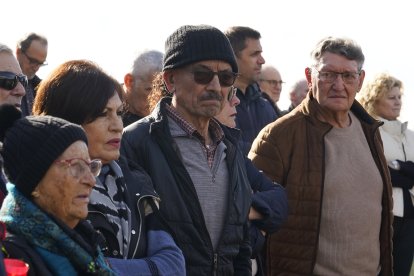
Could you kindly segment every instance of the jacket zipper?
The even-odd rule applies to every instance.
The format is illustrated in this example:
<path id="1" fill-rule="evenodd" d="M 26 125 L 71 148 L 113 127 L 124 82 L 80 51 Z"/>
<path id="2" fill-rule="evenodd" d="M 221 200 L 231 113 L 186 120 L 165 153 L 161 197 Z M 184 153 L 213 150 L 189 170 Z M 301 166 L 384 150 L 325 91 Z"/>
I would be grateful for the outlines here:
<path id="1" fill-rule="evenodd" d="M 139 246 L 142 229 L 143 217 L 141 213 L 141 211 L 139 207 L 140 202 L 144 199 L 149 198 L 154 200 L 159 198 L 155 197 L 157 196 L 144 196 L 139 198 L 137 203 L 137 207 L 140 221 L 139 222 L 138 240 L 137 240 L 135 248 L 132 256 L 130 257 L 134 258 L 135 255 Z M 127 255 L 129 255 L 128 253 Z"/>
<path id="2" fill-rule="evenodd" d="M 214 253 L 214 269 L 213 273 L 214 275 L 218 275 L 218 254 L 216 253 Z"/>

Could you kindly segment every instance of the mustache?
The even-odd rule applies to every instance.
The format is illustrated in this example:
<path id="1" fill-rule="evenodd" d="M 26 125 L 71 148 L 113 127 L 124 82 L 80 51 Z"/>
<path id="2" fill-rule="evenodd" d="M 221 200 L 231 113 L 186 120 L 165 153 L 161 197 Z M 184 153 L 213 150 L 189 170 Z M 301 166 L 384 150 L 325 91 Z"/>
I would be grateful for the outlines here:
<path id="1" fill-rule="evenodd" d="M 203 94 L 200 98 L 201 101 L 208 100 L 216 100 L 221 101 L 223 100 L 223 96 L 221 94 L 211 91 L 207 91 L 207 92 Z"/>

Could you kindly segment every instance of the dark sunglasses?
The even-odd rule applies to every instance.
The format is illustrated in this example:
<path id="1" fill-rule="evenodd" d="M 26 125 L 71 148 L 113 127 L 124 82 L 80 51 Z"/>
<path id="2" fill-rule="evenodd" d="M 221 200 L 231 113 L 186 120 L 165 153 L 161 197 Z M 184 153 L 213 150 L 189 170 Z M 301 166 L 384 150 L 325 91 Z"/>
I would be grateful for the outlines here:
<path id="1" fill-rule="evenodd" d="M 216 74 L 218 76 L 220 85 L 223 87 L 229 87 L 233 85 L 238 75 L 239 74 L 229 71 L 223 71 L 215 72 L 211 70 L 203 69 L 193 69 L 195 70 L 191 71 L 194 76 L 194 81 L 199 84 L 206 85 L 210 83 Z"/>
<path id="2" fill-rule="evenodd" d="M 19 81 L 24 87 L 28 87 L 28 81 L 27 76 L 23 75 L 18 75 L 14 73 L 6 71 L 0 71 L 0 87 L 7 90 L 13 90 L 17 85 Z"/>

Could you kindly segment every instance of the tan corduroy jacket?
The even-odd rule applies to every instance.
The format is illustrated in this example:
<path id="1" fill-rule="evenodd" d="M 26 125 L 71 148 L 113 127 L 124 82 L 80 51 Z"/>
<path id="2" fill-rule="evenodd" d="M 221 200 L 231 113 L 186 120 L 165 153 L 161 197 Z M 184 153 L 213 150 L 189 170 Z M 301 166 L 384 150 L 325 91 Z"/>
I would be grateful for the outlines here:
<path id="1" fill-rule="evenodd" d="M 301 105 L 288 114 L 265 127 L 259 134 L 252 146 L 249 156 L 255 165 L 274 181 L 279 183 L 286 187 L 289 203 L 289 215 L 287 221 L 280 230 L 268 238 L 266 255 L 268 275 L 312 275 L 316 259 L 320 224 L 320 219 L 324 181 L 324 136 L 333 127 L 316 119 L 319 107 L 315 99 L 308 95 Z M 392 275 L 392 191 L 389 173 L 384 156 L 381 138 L 378 128 L 382 124 L 369 116 L 356 100 L 350 109 L 360 121 L 374 159 L 383 179 L 382 216 L 380 235 L 380 251 L 381 275 Z"/>

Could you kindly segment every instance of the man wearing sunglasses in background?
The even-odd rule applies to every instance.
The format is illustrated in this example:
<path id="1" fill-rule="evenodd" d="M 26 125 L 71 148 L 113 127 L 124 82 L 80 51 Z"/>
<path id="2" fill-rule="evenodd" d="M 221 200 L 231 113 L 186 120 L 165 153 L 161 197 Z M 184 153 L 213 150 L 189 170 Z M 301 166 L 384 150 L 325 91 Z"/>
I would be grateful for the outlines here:
<path id="1" fill-rule="evenodd" d="M 23 116 L 27 116 L 32 114 L 32 109 L 33 101 L 35 97 L 37 87 L 41 80 L 36 74 L 40 67 L 47 65 L 46 59 L 47 55 L 48 47 L 48 42 L 46 38 L 35 33 L 31 33 L 21 39 L 17 44 L 16 51 L 16 56 L 21 68 L 23 72 L 29 79 L 28 85 L 26 88 L 26 94 L 23 98 L 21 108 Z"/>
<path id="2" fill-rule="evenodd" d="M 148 172 L 153 181 L 154 187 L 161 197 L 160 211 L 171 230 L 177 244 L 182 250 L 185 257 L 187 275 L 251 275 L 249 235 L 247 219 L 251 201 L 251 190 L 246 175 L 244 160 L 234 135 L 238 135 L 238 131 L 222 126 L 213 117 L 221 112 L 226 101 L 231 100 L 235 92 L 233 84 L 237 76 L 238 68 L 232 48 L 226 36 L 218 29 L 205 25 L 191 26 L 187 25 L 181 27 L 169 36 L 165 44 L 165 52 L 162 77 L 166 87 L 173 97 L 163 97 L 151 114 L 125 128 L 121 145 L 123 153 L 131 163 L 137 162 Z M 162 93 L 161 89 L 151 93 Z"/>
<path id="3" fill-rule="evenodd" d="M 23 74 L 18 62 L 11 49 L 7 46 L 1 43 L 0 44 L 0 105 L 6 104 L 10 104 L 20 109 L 22 98 L 25 94 L 25 86 L 27 86 L 27 77 Z M 0 208 L 7 193 L 6 186 L 7 179 L 6 178 L 3 171 L 3 159 L 2 155 L 3 146 L 0 141 Z M 0 275 L 6 275 L 4 269 L 3 256 L 2 252 L 0 252 Z M 0 236 L 3 237 L 6 231 L 4 225 L 0 225 Z M 2 246 L 2 242 L 0 238 L 0 247 Z M 2 121 L 1 116 L 0 121 Z"/>
<path id="4" fill-rule="evenodd" d="M 237 95 L 241 103 L 237 106 L 236 127 L 241 130 L 241 138 L 242 150 L 247 155 L 253 141 L 263 127 L 277 119 L 277 115 L 271 103 L 263 97 L 258 84 L 262 67 L 265 61 L 262 55 L 262 47 L 260 41 L 261 36 L 259 32 L 248 27 L 239 26 L 235 26 L 228 29 L 225 33 L 231 44 L 235 54 L 240 74 L 235 83 L 235 87 L 237 87 Z"/>
<path id="5" fill-rule="evenodd" d="M 23 75 L 21 69 L 17 60 L 13 54 L 13 51 L 9 47 L 5 45 L 0 43 L 0 105 L 5 104 L 10 104 L 20 109 L 21 105 L 22 98 L 25 94 L 25 86 L 27 86 L 27 77 Z M 2 168 L 3 160 L 0 153 L 0 170 L 1 168 L 0 177 L 0 208 L 5 195 L 7 192 L 5 186 L 6 180 Z M 0 151 L 2 147 L 0 142 Z"/>

